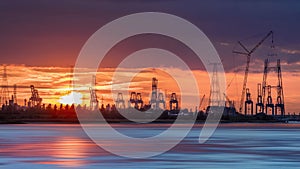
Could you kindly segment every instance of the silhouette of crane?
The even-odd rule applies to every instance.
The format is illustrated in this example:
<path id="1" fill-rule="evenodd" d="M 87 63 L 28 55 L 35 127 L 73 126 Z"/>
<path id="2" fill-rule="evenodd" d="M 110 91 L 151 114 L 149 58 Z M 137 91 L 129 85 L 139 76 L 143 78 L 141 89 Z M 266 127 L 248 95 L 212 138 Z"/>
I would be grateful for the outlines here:
<path id="1" fill-rule="evenodd" d="M 31 90 L 31 94 L 32 94 L 30 98 L 29 99 L 31 108 L 32 107 L 37 107 L 41 106 L 42 98 L 40 98 L 39 94 L 37 89 L 35 89 L 34 85 L 32 85 L 30 86 Z"/>
<path id="2" fill-rule="evenodd" d="M 233 51 L 233 53 L 244 55 L 248 56 L 247 57 L 245 72 L 244 77 L 242 93 L 241 98 L 239 110 L 240 113 L 242 113 L 243 106 L 244 102 L 245 96 L 247 85 L 247 80 L 249 71 L 250 61 L 251 56 L 256 50 L 268 37 L 272 35 L 272 45 L 273 43 L 273 31 L 271 31 L 261 40 L 250 50 L 249 50 L 239 41 L 238 40 L 238 44 L 243 48 L 244 52 L 237 51 Z"/>

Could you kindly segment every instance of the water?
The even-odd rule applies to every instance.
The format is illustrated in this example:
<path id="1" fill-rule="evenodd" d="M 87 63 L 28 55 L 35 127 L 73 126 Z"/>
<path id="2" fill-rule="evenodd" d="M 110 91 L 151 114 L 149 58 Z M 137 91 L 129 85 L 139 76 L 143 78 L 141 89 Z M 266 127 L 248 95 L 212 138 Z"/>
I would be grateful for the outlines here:
<path id="1" fill-rule="evenodd" d="M 206 168 L 244 168 L 300 168 L 300 124 L 239 124 L 224 124 L 220 125 L 214 134 L 206 144 L 198 144 L 198 137 L 202 124 L 196 125 L 185 139 L 178 145 L 169 151 L 161 155 L 146 159 L 130 159 L 110 154 L 99 147 L 92 142 L 81 129 L 79 125 L 73 124 L 35 124 L 13 125 L 0 125 L 0 168 L 103 168 L 138 168 Z M 161 124 L 148 124 L 140 125 L 138 128 L 131 124 L 114 124 L 113 126 L 119 130 L 131 135 L 143 137 L 158 133 L 164 130 L 169 125 Z"/>

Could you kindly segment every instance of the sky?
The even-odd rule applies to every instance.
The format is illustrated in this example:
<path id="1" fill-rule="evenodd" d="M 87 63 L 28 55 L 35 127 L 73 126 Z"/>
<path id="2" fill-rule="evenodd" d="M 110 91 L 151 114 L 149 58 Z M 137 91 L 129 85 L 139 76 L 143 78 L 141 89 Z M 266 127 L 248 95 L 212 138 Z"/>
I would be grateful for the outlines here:
<path id="1" fill-rule="evenodd" d="M 85 42 L 94 32 L 107 23 L 122 16 L 134 13 L 154 11 L 173 14 L 188 20 L 200 28 L 210 39 L 217 49 L 224 63 L 226 69 L 230 70 L 234 66 L 227 61 L 233 58 L 231 51 L 238 40 L 242 40 L 257 35 L 252 42 L 245 45 L 252 47 L 264 34 L 273 29 L 274 33 L 275 44 L 281 52 L 277 54 L 289 63 L 293 63 L 299 61 L 299 52 L 300 42 L 299 35 L 300 23 L 297 21 L 300 16 L 300 2 L 296 0 L 289 0 L 285 1 L 275 0 L 267 0 L 255 1 L 243 0 L 239 1 L 233 0 L 224 1 L 218 0 L 207 1 L 189 0 L 185 1 L 175 0 L 157 1 L 159 0 L 141 0 L 143 1 L 131 0 L 124 1 L 118 0 L 103 0 L 99 1 L 93 0 L 86 1 L 74 0 L 63 0 L 59 1 L 47 0 L 2 0 L 0 3 L 0 14 L 1 24 L 0 31 L 1 37 L 0 42 L 1 62 L 9 64 L 23 64 L 37 66 L 65 66 L 74 65 L 79 52 Z M 135 50 L 147 46 L 159 46 L 168 48 L 168 44 L 172 42 L 164 43 L 161 39 L 157 43 L 158 39 L 154 37 L 146 41 L 141 38 L 136 37 L 131 43 L 127 43 L 126 50 L 122 45 L 116 53 L 119 55 L 129 50 Z M 237 63 L 244 63 L 244 58 L 237 58 Z M 109 67 L 115 64 L 108 62 L 105 65 Z M 196 64 L 192 68 L 200 68 Z"/>
<path id="2" fill-rule="evenodd" d="M 299 94 L 295 88 L 300 70 L 300 32 L 300 25 L 298 21 L 300 17 L 300 2 L 296 0 L 262 0 L 258 1 L 242 0 L 230 0 L 226 1 L 218 0 L 205 1 L 193 0 L 167 0 L 163 1 L 155 0 L 102 0 L 98 1 L 94 0 L 85 1 L 75 0 L 29 0 L 25 1 L 19 0 L 1 0 L 0 5 L 0 18 L 1 22 L 0 31 L 0 64 L 6 64 L 19 73 L 13 73 L 10 68 L 8 72 L 9 81 L 20 84 L 26 84 L 33 83 L 42 88 L 45 87 L 53 90 L 45 92 L 45 99 L 52 103 L 57 102 L 63 94 L 56 92 L 66 89 L 69 83 L 67 79 L 59 79 L 68 75 L 69 67 L 74 65 L 81 49 L 90 36 L 105 24 L 122 16 L 139 12 L 163 12 L 179 16 L 198 26 L 209 38 L 219 54 L 228 77 L 227 81 L 237 81 L 236 87 L 231 87 L 238 92 L 230 92 L 230 97 L 238 99 L 241 88 L 241 84 L 246 58 L 232 53 L 232 49 L 241 50 L 236 43 L 240 40 L 246 47 L 251 48 L 272 29 L 274 33 L 274 42 L 277 56 L 269 57 L 271 43 L 269 38 L 253 55 L 251 61 L 249 81 L 250 88 L 253 92 L 253 99 L 255 99 L 256 83 L 262 82 L 263 60 L 268 57 L 273 62 L 281 58 L 285 92 L 290 93 L 285 95 L 293 106 L 289 107 L 289 111 L 299 111 L 297 104 Z M 145 48 L 162 48 L 173 52 L 188 64 L 193 71 L 204 72 L 203 64 L 196 58 L 194 53 L 182 43 L 173 39 L 156 35 L 139 35 L 123 40 L 112 49 L 105 57 L 101 65 L 104 70 L 116 67 L 122 59 L 133 52 Z M 18 82 L 12 79 L 22 77 Z M 206 87 L 203 87 L 203 93 L 207 93 Z"/>

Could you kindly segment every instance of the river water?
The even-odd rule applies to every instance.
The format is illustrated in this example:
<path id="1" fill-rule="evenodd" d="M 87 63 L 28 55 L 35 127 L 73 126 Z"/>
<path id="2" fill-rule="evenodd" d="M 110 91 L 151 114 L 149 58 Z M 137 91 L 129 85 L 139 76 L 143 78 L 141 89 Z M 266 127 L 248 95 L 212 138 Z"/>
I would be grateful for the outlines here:
<path id="1" fill-rule="evenodd" d="M 220 124 L 213 136 L 204 144 L 199 144 L 198 139 L 202 124 L 195 125 L 186 138 L 178 145 L 169 151 L 160 155 L 154 157 L 143 159 L 131 159 L 114 155 L 105 151 L 95 144 L 89 138 L 77 124 L 37 124 L 7 125 L 0 125 L 0 168 L 74 168 L 120 168 L 124 169 L 156 168 L 202 168 L 206 169 L 211 168 L 236 168 L 240 169 L 255 168 L 300 168 L 300 124 L 265 124 L 233 123 L 231 124 Z M 147 133 L 154 133 L 161 132 L 169 126 L 165 124 L 145 124 L 141 125 L 137 128 L 134 124 L 112 124 L 113 127 L 122 132 L 123 131 L 136 137 L 142 137 L 147 136 Z"/>

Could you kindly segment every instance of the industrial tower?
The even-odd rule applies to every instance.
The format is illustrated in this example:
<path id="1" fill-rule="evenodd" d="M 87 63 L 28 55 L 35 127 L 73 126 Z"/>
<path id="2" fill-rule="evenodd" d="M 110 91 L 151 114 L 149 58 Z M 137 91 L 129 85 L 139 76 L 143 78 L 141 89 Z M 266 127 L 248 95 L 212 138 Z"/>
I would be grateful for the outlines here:
<path id="1" fill-rule="evenodd" d="M 7 76 L 6 65 L 4 65 L 3 71 L 2 82 L 2 86 L 0 100 L 1 105 L 7 105 L 8 103 L 9 98 L 8 83 Z"/>

